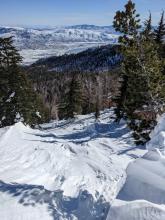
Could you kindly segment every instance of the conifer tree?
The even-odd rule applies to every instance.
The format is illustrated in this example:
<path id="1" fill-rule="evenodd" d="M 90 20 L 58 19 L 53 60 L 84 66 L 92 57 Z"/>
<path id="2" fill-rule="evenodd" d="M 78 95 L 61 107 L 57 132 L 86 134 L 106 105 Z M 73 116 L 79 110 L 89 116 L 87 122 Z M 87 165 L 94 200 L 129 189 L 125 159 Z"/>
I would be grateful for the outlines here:
<path id="1" fill-rule="evenodd" d="M 119 41 L 121 44 L 120 48 L 120 52 L 123 54 L 125 51 L 126 47 L 132 44 L 135 39 L 137 39 L 138 35 L 138 31 L 141 27 L 140 22 L 140 15 L 136 12 L 135 3 L 134 3 L 130 0 L 129 0 L 125 6 L 125 10 L 123 11 L 117 11 L 115 16 L 114 19 L 113 25 L 116 31 L 118 31 L 124 35 L 120 37 Z M 120 90 L 117 96 L 115 97 L 114 98 L 115 103 L 116 101 L 117 106 L 115 110 L 116 116 L 116 121 L 120 121 L 120 120 L 124 115 L 123 101 L 125 100 L 126 91 L 127 87 L 127 83 L 128 77 L 122 71 L 120 79 Z"/>
<path id="2" fill-rule="evenodd" d="M 162 110 L 165 100 L 165 88 L 164 90 L 165 78 L 162 73 L 163 67 L 163 60 L 159 56 L 157 52 L 157 48 L 156 44 L 152 41 L 147 41 L 142 38 L 137 42 L 127 48 L 124 53 L 124 62 L 122 68 L 123 74 L 127 76 L 127 87 L 125 93 L 125 98 L 123 101 L 123 107 L 126 114 L 130 122 L 131 127 L 136 131 L 136 130 L 140 132 L 142 137 L 143 129 L 150 128 L 155 125 L 156 115 L 158 113 Z M 152 117 L 147 119 L 140 116 L 147 111 Z M 148 138 L 144 131 L 146 138 Z M 139 120 L 138 124 L 135 123 Z M 153 115 L 155 115 L 155 118 L 153 118 Z"/>
<path id="3" fill-rule="evenodd" d="M 165 37 L 165 27 L 164 16 L 164 12 L 163 10 L 159 24 L 157 29 L 155 29 L 155 39 L 156 43 L 161 44 L 162 44 Z"/>
<path id="4" fill-rule="evenodd" d="M 11 37 L 7 38 L 0 38 L 0 127 L 11 125 L 16 122 L 21 121 L 32 126 L 42 121 L 41 119 L 42 115 L 42 104 L 33 90 L 31 85 L 26 76 L 20 69 L 19 65 L 22 59 L 15 47 L 13 45 L 13 41 Z"/>
<path id="5" fill-rule="evenodd" d="M 144 23 L 144 29 L 142 33 L 146 40 L 149 40 L 153 38 L 152 25 L 152 16 L 150 11 L 149 17 Z"/>
<path id="6" fill-rule="evenodd" d="M 125 6 L 125 10 L 123 11 L 117 11 L 115 16 L 114 19 L 113 25 L 115 28 L 115 30 L 121 32 L 123 35 L 120 39 L 121 42 L 127 40 L 128 40 L 127 36 L 137 36 L 138 32 L 139 29 L 141 28 L 140 21 L 139 17 L 140 15 L 136 13 L 135 5 L 136 4 L 131 1 L 133 0 L 129 0 Z"/>
<path id="7" fill-rule="evenodd" d="M 164 107 L 165 97 L 165 91 L 164 87 L 165 81 L 165 77 L 162 73 L 163 67 L 163 60 L 159 57 L 158 50 L 157 46 L 150 36 L 151 28 L 151 14 L 149 20 L 145 24 L 145 32 L 138 34 L 140 18 L 134 27 L 134 34 L 129 38 L 124 38 L 124 41 L 121 41 L 121 52 L 123 56 L 123 60 L 121 70 L 121 77 L 122 77 L 120 90 L 117 99 L 117 105 L 116 112 L 117 120 L 124 116 L 126 117 L 129 125 L 134 131 L 134 135 L 138 142 L 144 142 L 148 140 L 150 131 L 156 123 L 156 117 L 157 113 L 161 111 Z M 131 29 L 132 31 L 132 23 L 127 22 L 127 16 L 125 12 L 122 14 L 123 18 L 118 20 L 118 16 L 115 16 L 114 26 L 118 31 L 118 24 L 120 27 L 120 31 L 126 35 L 130 36 L 131 35 L 129 31 Z M 125 23 L 127 23 L 131 26 L 127 28 L 128 31 L 125 30 Z M 135 7 L 135 5 L 129 1 L 127 5 L 131 4 Z M 148 116 L 146 118 L 145 112 L 148 112 Z M 132 10 L 135 12 L 136 10 Z"/>
<path id="8" fill-rule="evenodd" d="M 126 74 L 125 76 L 122 72 L 120 76 L 119 77 L 119 81 L 118 79 L 119 86 L 118 91 L 115 97 L 113 97 L 113 100 L 115 104 L 116 102 L 116 107 L 114 111 L 115 111 L 116 118 L 116 122 L 120 122 L 121 119 L 124 118 L 125 114 L 124 113 L 124 106 L 123 104 L 126 97 L 125 98 L 126 94 L 127 84 L 128 78 Z"/>
<path id="9" fill-rule="evenodd" d="M 73 74 L 69 87 L 69 89 L 65 95 L 61 104 L 60 111 L 61 111 L 61 115 L 66 118 L 74 118 L 76 114 L 80 114 L 82 110 L 81 105 L 82 107 L 82 90 L 80 80 L 77 73 L 73 73 Z"/>

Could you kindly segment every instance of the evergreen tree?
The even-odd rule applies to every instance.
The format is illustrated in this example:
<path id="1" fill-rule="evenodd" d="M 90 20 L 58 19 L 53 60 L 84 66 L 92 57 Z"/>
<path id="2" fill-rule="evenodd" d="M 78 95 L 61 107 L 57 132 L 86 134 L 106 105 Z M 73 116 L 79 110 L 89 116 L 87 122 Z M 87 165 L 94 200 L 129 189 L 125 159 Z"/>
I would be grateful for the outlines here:
<path id="1" fill-rule="evenodd" d="M 44 119 L 41 112 L 42 104 L 37 96 L 33 90 L 31 85 L 26 76 L 20 69 L 19 64 L 22 59 L 15 47 L 13 45 L 13 41 L 11 37 L 7 38 L 0 38 L 0 127 L 11 125 L 16 122 L 21 121 L 32 126 L 42 121 L 41 118 Z"/>
<path id="2" fill-rule="evenodd" d="M 122 73 L 119 77 L 119 81 L 118 79 L 119 85 L 118 91 L 117 93 L 113 98 L 114 103 L 116 103 L 115 113 L 116 117 L 116 122 L 120 122 L 121 119 L 125 117 L 124 112 L 124 108 L 123 104 L 125 99 L 127 86 L 128 77 Z"/>
<path id="3" fill-rule="evenodd" d="M 163 44 L 163 41 L 165 37 L 165 27 L 164 16 L 164 12 L 163 10 L 161 17 L 158 27 L 155 31 L 155 39 L 156 43 L 161 44 Z"/>
<path id="4" fill-rule="evenodd" d="M 74 118 L 76 114 L 80 114 L 82 110 L 81 105 L 82 107 L 82 90 L 80 81 L 77 73 L 74 73 L 71 80 L 69 87 L 69 89 L 65 95 L 61 104 L 60 111 L 61 109 L 61 115 L 66 118 Z"/>
<path id="5" fill-rule="evenodd" d="M 126 116 L 129 125 L 134 131 L 134 136 L 139 142 L 146 142 L 149 138 L 149 134 L 151 130 L 152 130 L 156 123 L 156 115 L 164 110 L 165 96 L 165 90 L 164 86 L 165 82 L 165 77 L 163 73 L 162 74 L 164 61 L 160 58 L 158 53 L 156 44 L 152 41 L 147 41 L 143 38 L 139 38 L 137 42 L 135 42 L 128 47 L 123 51 L 124 59 L 122 66 L 122 75 L 128 79 L 123 81 L 127 83 L 124 89 L 124 94 L 122 90 L 121 91 L 122 95 L 120 97 L 121 99 L 119 103 L 119 110 L 122 109 L 122 116 Z"/>
<path id="6" fill-rule="evenodd" d="M 125 10 L 123 11 L 117 11 L 115 16 L 114 19 L 113 25 L 116 31 L 118 31 L 122 33 L 124 35 L 120 37 L 119 41 L 121 44 L 120 48 L 119 49 L 122 54 L 124 54 L 126 47 L 132 44 L 134 40 L 138 38 L 138 31 L 141 27 L 140 22 L 140 15 L 136 12 L 135 5 L 131 0 L 129 0 L 125 6 Z M 127 84 L 128 77 L 122 73 L 121 72 L 120 83 L 120 89 L 118 94 L 114 99 L 117 105 L 115 111 L 116 117 L 116 121 L 118 121 L 119 123 L 120 120 L 124 115 L 123 101 L 125 100 Z"/>
<path id="7" fill-rule="evenodd" d="M 123 35 L 120 39 L 121 42 L 127 41 L 128 40 L 128 36 L 133 36 L 133 37 L 137 36 L 139 28 L 141 28 L 140 21 L 139 17 L 140 15 L 136 13 L 135 4 L 130 0 L 129 0 L 125 6 L 125 10 L 123 11 L 117 11 L 115 16 L 114 19 L 113 25 L 116 31 L 123 33 Z"/>
<path id="8" fill-rule="evenodd" d="M 117 99 L 117 105 L 116 112 L 117 120 L 124 116 L 126 117 L 129 125 L 134 131 L 134 135 L 136 139 L 140 142 L 144 142 L 148 140 L 150 131 L 154 126 L 156 122 L 156 117 L 157 113 L 161 111 L 164 107 L 165 97 L 165 88 L 164 90 L 165 77 L 162 73 L 163 69 L 163 60 L 159 57 L 158 50 L 157 46 L 153 40 L 149 37 L 151 32 L 151 14 L 149 20 L 145 24 L 145 30 L 142 34 L 138 34 L 138 30 L 139 26 L 137 22 L 134 28 L 134 35 L 132 35 L 131 39 L 128 38 L 124 41 L 122 41 L 121 48 L 121 52 L 123 56 L 123 59 L 121 71 L 121 77 L 122 77 L 120 90 Z M 114 25 L 115 25 L 119 22 L 120 24 L 120 31 L 125 34 L 130 35 L 130 32 L 125 32 L 125 24 L 128 18 L 125 12 L 122 17 L 118 22 L 118 16 L 115 16 L 115 20 Z M 126 30 L 132 29 L 132 23 L 131 26 Z M 146 117 L 146 111 L 149 114 Z M 130 0 L 128 3 L 130 4 Z M 136 11 L 134 8 L 134 12 Z"/>
<path id="9" fill-rule="evenodd" d="M 152 24 L 152 16 L 150 11 L 149 17 L 144 23 L 144 29 L 142 33 L 146 40 L 148 40 L 153 39 Z"/>

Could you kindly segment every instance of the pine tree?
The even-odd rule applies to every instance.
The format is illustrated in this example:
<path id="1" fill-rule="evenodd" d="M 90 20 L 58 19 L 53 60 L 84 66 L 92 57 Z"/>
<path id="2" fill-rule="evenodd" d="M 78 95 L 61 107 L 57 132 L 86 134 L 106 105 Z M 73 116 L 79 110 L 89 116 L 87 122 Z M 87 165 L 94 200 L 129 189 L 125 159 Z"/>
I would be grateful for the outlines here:
<path id="1" fill-rule="evenodd" d="M 150 131 L 152 130 L 156 123 L 156 115 L 162 111 L 164 107 L 165 97 L 165 90 L 164 86 L 165 82 L 165 77 L 162 73 L 163 69 L 163 60 L 161 60 L 157 52 L 157 47 L 153 41 L 147 41 L 142 38 L 138 42 L 126 49 L 124 54 L 125 60 L 123 66 L 123 72 L 128 78 L 125 99 L 123 102 L 124 110 L 129 120 L 129 125 L 134 131 L 134 135 L 138 141 L 144 142 L 148 140 Z"/>
<path id="2" fill-rule="evenodd" d="M 120 52 L 123 54 L 124 54 L 126 47 L 132 44 L 135 39 L 137 39 L 138 35 L 138 32 L 141 27 L 140 22 L 140 15 L 136 12 L 135 3 L 134 3 L 130 0 L 129 0 L 125 6 L 125 10 L 123 11 L 117 11 L 115 16 L 114 19 L 113 25 L 116 31 L 118 31 L 124 35 L 122 36 L 121 36 L 119 40 L 121 44 L 120 48 Z M 123 101 L 125 100 L 127 84 L 128 77 L 122 73 L 121 72 L 120 83 L 120 90 L 117 96 L 113 98 L 115 99 L 113 100 L 115 101 L 117 106 L 116 107 L 115 111 L 116 117 L 116 121 L 118 121 L 119 123 L 120 120 L 124 115 Z"/>
<path id="3" fill-rule="evenodd" d="M 137 36 L 138 32 L 139 29 L 141 28 L 140 21 L 139 17 L 140 15 L 136 13 L 135 4 L 130 0 L 129 0 L 125 6 L 125 10 L 123 11 L 117 11 L 115 16 L 114 19 L 113 25 L 116 31 L 123 33 L 123 35 L 124 36 L 120 37 L 120 41 L 123 42 L 126 40 L 126 41 L 129 39 L 128 36 Z"/>
<path id="4" fill-rule="evenodd" d="M 155 39 L 156 43 L 161 44 L 162 44 L 165 36 L 165 27 L 164 16 L 164 12 L 163 10 L 161 17 L 158 27 L 155 31 Z"/>
<path id="5" fill-rule="evenodd" d="M 32 126 L 42 121 L 41 119 L 42 115 L 42 104 L 36 94 L 33 90 L 31 85 L 26 76 L 20 69 L 19 65 L 22 59 L 15 47 L 13 45 L 13 41 L 11 37 L 7 38 L 0 38 L 0 127 L 11 125 L 16 122 L 21 121 Z"/>
<path id="6" fill-rule="evenodd" d="M 116 117 L 116 122 L 120 122 L 121 119 L 125 117 L 124 111 L 124 107 L 123 104 L 125 99 L 127 86 L 128 77 L 122 73 L 120 77 L 119 75 L 119 78 L 118 83 L 119 81 L 119 86 L 117 94 L 113 97 L 113 102 L 116 103 L 115 113 Z"/>
<path id="7" fill-rule="evenodd" d="M 64 97 L 60 107 L 61 116 L 65 118 L 74 118 L 76 114 L 80 114 L 82 111 L 82 107 L 81 109 L 82 104 L 82 100 L 83 98 L 81 84 L 77 73 L 73 73 L 73 74 L 69 87 L 69 89 L 65 95 L 65 97 Z"/>
<path id="8" fill-rule="evenodd" d="M 160 57 L 158 53 L 158 49 L 156 44 L 150 36 L 151 30 L 151 15 L 145 23 L 145 32 L 138 34 L 139 24 L 140 19 L 135 22 L 130 23 L 126 12 L 122 12 L 122 17 L 118 18 L 119 16 L 115 16 L 114 27 L 121 32 L 126 35 L 132 35 L 132 37 L 125 37 L 121 42 L 121 52 L 123 56 L 123 60 L 121 70 L 121 86 L 119 92 L 118 97 L 116 97 L 117 102 L 117 106 L 116 111 L 117 120 L 120 120 L 120 118 L 125 116 L 129 125 L 134 131 L 134 136 L 139 142 L 143 142 L 147 141 L 149 137 L 149 133 L 154 126 L 156 122 L 156 117 L 157 113 L 161 111 L 164 107 L 165 97 L 165 88 L 164 90 L 165 77 L 163 73 L 162 75 L 164 61 Z M 130 0 L 125 7 L 132 8 L 134 13 L 136 12 L 134 4 Z M 132 21 L 136 18 L 136 15 L 133 15 Z M 125 29 L 126 24 L 131 25 Z M 130 30 L 134 30 L 131 34 Z M 121 14 L 117 12 L 117 15 Z M 148 114 L 146 117 L 146 111 Z"/>
<path id="9" fill-rule="evenodd" d="M 144 23 L 144 29 L 142 33 L 142 34 L 145 38 L 147 40 L 153 39 L 152 24 L 152 16 L 150 11 L 149 17 Z"/>

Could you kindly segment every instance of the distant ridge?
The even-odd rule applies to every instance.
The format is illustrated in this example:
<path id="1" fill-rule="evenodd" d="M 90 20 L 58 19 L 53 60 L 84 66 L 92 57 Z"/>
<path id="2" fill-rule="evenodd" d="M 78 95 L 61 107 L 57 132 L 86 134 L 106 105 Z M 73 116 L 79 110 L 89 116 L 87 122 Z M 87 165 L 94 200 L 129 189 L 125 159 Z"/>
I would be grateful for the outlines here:
<path id="1" fill-rule="evenodd" d="M 84 24 L 80 25 L 57 27 L 49 28 L 48 27 L 44 28 L 40 28 L 14 27 L 10 27 L 0 26 L 0 37 L 6 37 L 13 36 L 14 41 L 15 45 L 21 53 L 24 59 L 24 64 L 30 64 L 41 58 L 45 58 L 51 56 L 61 55 L 71 53 L 76 53 L 87 49 L 93 47 L 110 44 L 116 44 L 118 41 L 119 34 L 115 32 L 114 28 L 111 26 L 102 26 L 88 25 Z"/>

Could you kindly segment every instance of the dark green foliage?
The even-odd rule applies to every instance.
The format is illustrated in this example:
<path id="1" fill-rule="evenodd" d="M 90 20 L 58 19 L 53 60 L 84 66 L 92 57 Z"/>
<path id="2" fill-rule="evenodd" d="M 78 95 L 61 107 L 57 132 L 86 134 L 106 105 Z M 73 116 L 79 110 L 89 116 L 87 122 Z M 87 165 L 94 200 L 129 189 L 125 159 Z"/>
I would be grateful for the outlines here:
<path id="1" fill-rule="evenodd" d="M 142 33 L 142 35 L 146 38 L 144 39 L 149 40 L 153 39 L 154 33 L 153 35 L 152 26 L 152 16 L 150 12 L 149 17 L 144 23 L 144 29 Z"/>
<path id="2" fill-rule="evenodd" d="M 123 104 L 126 97 L 126 93 L 127 85 L 128 77 L 126 75 L 122 74 L 119 78 L 119 85 L 120 85 L 118 90 L 116 94 L 113 98 L 114 103 L 116 103 L 115 113 L 116 117 L 116 122 L 120 122 L 121 119 L 124 118 L 124 108 Z"/>
<path id="3" fill-rule="evenodd" d="M 6 38 L 4 39 L 0 38 L 0 127 L 11 125 L 16 122 L 21 121 L 32 126 L 42 121 L 44 118 L 40 110 L 41 110 L 42 103 L 41 102 L 34 91 L 33 91 L 30 83 L 23 72 L 20 69 L 18 65 L 21 61 L 21 58 L 18 52 L 13 45 L 13 41 L 12 38 Z M 41 118 L 40 115 L 38 115 L 41 114 Z"/>
<path id="4" fill-rule="evenodd" d="M 117 11 L 115 16 L 114 19 L 113 25 L 114 25 L 115 30 L 120 32 L 124 34 L 124 36 L 120 38 L 120 41 L 123 42 L 126 40 L 128 40 L 127 36 L 129 35 L 132 36 L 136 36 L 138 33 L 138 29 L 142 28 L 141 27 L 140 23 L 139 14 L 136 13 L 135 4 L 130 0 L 129 0 L 125 6 L 125 10 L 123 11 Z"/>
<path id="5" fill-rule="evenodd" d="M 38 61 L 31 66 L 33 68 L 37 68 L 43 66 L 45 69 L 49 67 L 49 71 L 52 69 L 57 72 L 84 72 L 82 73 L 89 72 L 95 72 L 107 71 L 114 68 L 119 65 L 121 61 L 121 57 L 118 51 L 118 45 L 105 45 L 107 46 L 102 46 L 95 48 L 89 49 L 85 51 L 81 52 L 77 54 L 73 54 L 51 57 L 44 59 L 42 59 Z"/>
<path id="6" fill-rule="evenodd" d="M 82 107 L 81 109 L 82 103 L 82 101 L 83 97 L 81 83 L 79 78 L 77 74 L 75 73 L 74 73 L 71 80 L 67 93 L 65 94 L 62 102 L 60 108 L 60 110 L 62 117 L 67 118 L 74 118 L 76 114 L 80 114 L 82 111 Z"/>
<path id="7" fill-rule="evenodd" d="M 163 44 L 163 41 L 165 37 L 165 27 L 164 16 L 164 12 L 163 10 L 161 17 L 158 27 L 155 31 L 155 39 L 156 43 L 161 44 Z"/>
<path id="8" fill-rule="evenodd" d="M 146 142 L 149 138 L 149 134 L 151 130 L 152 130 L 156 123 L 156 115 L 164 110 L 165 96 L 165 76 L 163 73 L 163 69 L 164 61 L 160 57 L 158 53 L 158 48 L 153 38 L 152 32 L 151 17 L 151 13 L 149 19 L 145 23 L 145 27 L 144 31 L 140 35 L 138 32 L 139 27 L 138 22 L 141 20 L 137 20 L 137 23 L 128 21 L 133 20 L 137 17 L 134 14 L 136 11 L 134 5 L 130 0 L 126 6 L 126 12 L 117 12 L 114 23 L 115 28 L 127 35 L 122 42 L 121 48 L 121 52 L 124 58 L 122 64 L 121 73 L 120 90 L 116 98 L 116 106 L 117 104 L 116 112 L 117 120 L 119 120 L 123 117 L 127 118 L 128 123 L 130 127 L 134 132 L 134 136 L 137 140 L 137 143 L 142 143 Z M 134 13 L 129 13 L 129 17 L 127 14 L 128 9 L 132 10 Z M 127 23 L 128 27 L 125 27 Z M 132 32 L 129 30 L 133 30 Z"/>
<path id="9" fill-rule="evenodd" d="M 135 132 L 138 139 L 144 142 L 148 140 L 150 132 L 156 122 L 156 115 L 161 112 L 165 101 L 165 91 L 164 87 L 165 81 L 165 77 L 162 73 L 163 69 L 163 60 L 161 60 L 157 52 L 157 47 L 153 41 L 147 41 L 142 38 L 127 48 L 124 52 L 124 56 L 125 58 L 123 64 L 123 75 L 126 75 L 128 79 L 127 82 L 127 86 L 125 92 L 125 97 L 123 101 L 123 108 L 129 120 L 129 124 Z M 147 110 L 148 115 L 144 115 Z M 148 129 L 148 134 L 144 131 Z M 144 138 L 143 132 L 146 136 Z"/>

